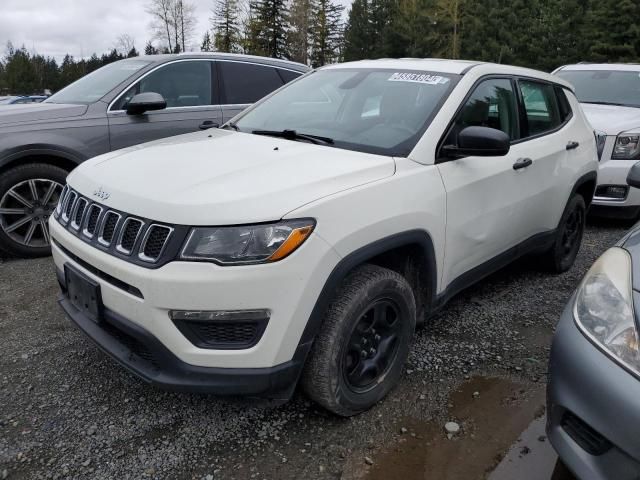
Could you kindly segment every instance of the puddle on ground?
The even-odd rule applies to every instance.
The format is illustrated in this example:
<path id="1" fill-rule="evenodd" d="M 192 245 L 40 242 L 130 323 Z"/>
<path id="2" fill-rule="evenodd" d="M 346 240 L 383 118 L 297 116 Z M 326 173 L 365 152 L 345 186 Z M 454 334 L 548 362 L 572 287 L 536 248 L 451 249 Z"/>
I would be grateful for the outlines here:
<path id="1" fill-rule="evenodd" d="M 408 429 L 394 444 L 376 455 L 373 466 L 361 471 L 352 478 L 371 480 L 471 480 L 475 479 L 506 480 L 574 480 L 571 476 L 563 475 L 562 469 L 556 468 L 556 456 L 544 433 L 544 408 L 545 394 L 544 385 L 525 385 L 507 379 L 476 377 L 465 383 L 449 397 L 449 420 L 456 421 L 461 427 L 461 433 L 449 440 L 443 429 L 443 425 L 411 419 L 406 419 L 398 425 Z"/>

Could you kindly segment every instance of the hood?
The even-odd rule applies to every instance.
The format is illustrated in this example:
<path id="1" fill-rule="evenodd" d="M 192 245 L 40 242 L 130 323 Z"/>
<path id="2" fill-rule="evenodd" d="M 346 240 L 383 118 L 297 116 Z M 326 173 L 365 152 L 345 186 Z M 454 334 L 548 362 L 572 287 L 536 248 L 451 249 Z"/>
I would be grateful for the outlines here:
<path id="1" fill-rule="evenodd" d="M 0 126 L 30 122 L 54 120 L 79 116 L 85 113 L 88 107 L 87 105 L 56 104 L 52 103 L 36 103 L 34 104 L 25 104 L 7 105 L 0 107 Z"/>
<path id="2" fill-rule="evenodd" d="M 99 201 L 109 207 L 157 221 L 190 225 L 225 225 L 279 220 L 289 212 L 317 199 L 393 175 L 395 171 L 394 158 L 338 149 L 330 147 L 224 130 L 210 130 L 161 140 L 96 157 L 75 169 L 68 178 L 69 184 L 87 197 L 98 199 L 92 194 L 99 189 L 108 195 L 108 199 Z"/>
<path id="3" fill-rule="evenodd" d="M 621 133 L 634 129 L 640 128 L 640 108 L 581 103 L 581 106 L 587 118 L 595 130 L 606 133 L 607 135 L 616 136 Z"/>

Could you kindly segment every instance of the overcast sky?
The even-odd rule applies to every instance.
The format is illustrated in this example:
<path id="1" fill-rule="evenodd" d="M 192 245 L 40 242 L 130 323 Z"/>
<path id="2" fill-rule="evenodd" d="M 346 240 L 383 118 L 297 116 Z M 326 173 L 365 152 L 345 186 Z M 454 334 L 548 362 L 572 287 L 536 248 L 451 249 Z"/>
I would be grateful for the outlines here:
<path id="1" fill-rule="evenodd" d="M 151 32 L 149 27 L 150 17 L 144 9 L 149 0 L 0 0 L 0 56 L 4 55 L 6 42 L 10 41 L 17 47 L 23 46 L 46 56 L 52 56 L 59 60 L 67 53 L 77 57 L 88 57 L 94 52 L 99 55 L 113 48 L 118 37 L 123 34 L 129 34 L 134 38 L 136 47 L 140 52 L 151 37 Z M 196 5 L 197 25 L 193 43 L 199 45 L 203 35 L 209 25 L 213 0 L 190 0 Z M 350 0 L 340 0 L 344 4 L 351 4 Z"/>

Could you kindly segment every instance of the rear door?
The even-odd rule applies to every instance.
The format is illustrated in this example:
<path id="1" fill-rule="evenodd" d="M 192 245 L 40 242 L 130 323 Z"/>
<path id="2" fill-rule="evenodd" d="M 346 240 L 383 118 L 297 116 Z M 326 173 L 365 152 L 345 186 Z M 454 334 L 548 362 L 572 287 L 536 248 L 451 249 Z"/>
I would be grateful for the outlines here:
<path id="1" fill-rule="evenodd" d="M 110 105 L 108 113 L 111 148 L 113 150 L 157 139 L 196 131 L 202 128 L 222 123 L 222 113 L 219 103 L 215 63 L 207 59 L 186 59 L 165 64 L 144 75 L 128 88 Z M 134 95 L 145 92 L 155 92 L 161 94 L 167 102 L 167 109 L 147 112 L 141 115 L 128 115 L 125 110 L 128 102 Z"/>
<path id="2" fill-rule="evenodd" d="M 520 96 L 523 128 L 523 137 L 518 144 L 518 148 L 527 156 L 533 160 L 533 164 L 523 171 L 522 179 L 526 179 L 521 192 L 527 196 L 524 200 L 528 206 L 525 212 L 528 218 L 526 234 L 530 236 L 555 229 L 568 199 L 567 195 L 571 188 L 566 182 L 566 178 L 574 178 L 568 162 L 583 148 L 576 141 L 581 137 L 571 138 L 575 128 L 570 107 L 561 89 L 552 84 L 540 80 L 526 79 L 519 79 L 517 83 Z"/>
<path id="3" fill-rule="evenodd" d="M 226 122 L 252 104 L 302 74 L 299 72 L 267 65 L 246 62 L 226 60 L 217 60 L 221 97 L 223 121 Z"/>

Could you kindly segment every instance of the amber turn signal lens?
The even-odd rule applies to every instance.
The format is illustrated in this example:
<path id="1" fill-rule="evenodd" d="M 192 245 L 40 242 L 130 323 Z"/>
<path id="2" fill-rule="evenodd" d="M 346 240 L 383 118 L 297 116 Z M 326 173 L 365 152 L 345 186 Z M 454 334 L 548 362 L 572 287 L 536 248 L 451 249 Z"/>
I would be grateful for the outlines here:
<path id="1" fill-rule="evenodd" d="M 269 257 L 267 261 L 278 261 L 288 256 L 300 246 L 309 236 L 313 230 L 314 226 L 310 225 L 294 229 L 282 245 Z"/>

